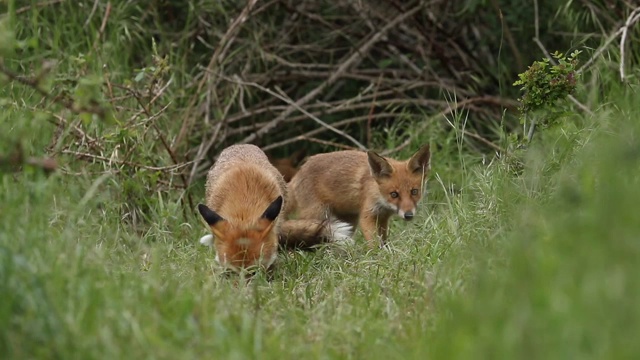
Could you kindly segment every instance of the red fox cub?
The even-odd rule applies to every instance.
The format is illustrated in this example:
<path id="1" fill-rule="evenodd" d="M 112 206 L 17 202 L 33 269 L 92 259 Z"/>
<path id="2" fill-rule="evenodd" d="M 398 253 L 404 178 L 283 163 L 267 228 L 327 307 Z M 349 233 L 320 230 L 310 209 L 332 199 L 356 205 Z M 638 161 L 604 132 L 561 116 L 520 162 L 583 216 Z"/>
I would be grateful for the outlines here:
<path id="1" fill-rule="evenodd" d="M 282 176 L 275 167 L 270 164 L 267 157 L 261 149 L 253 145 L 232 145 L 222 151 L 218 159 L 208 173 L 205 188 L 206 204 L 198 204 L 199 212 L 210 228 L 213 235 L 206 235 L 200 239 L 201 244 L 214 245 L 216 252 L 216 260 L 225 267 L 233 269 L 247 268 L 255 266 L 269 268 L 276 259 L 279 242 L 286 244 L 310 244 L 320 241 L 338 241 L 350 237 L 351 226 L 340 222 L 322 223 L 317 221 L 295 222 L 288 223 L 285 230 L 281 236 L 281 226 L 284 221 L 281 212 L 286 202 L 286 185 Z"/>
<path id="2" fill-rule="evenodd" d="M 285 182 L 289 183 L 298 170 L 298 166 L 299 166 L 306 155 L 306 149 L 301 149 L 296 151 L 288 157 L 284 158 L 274 158 L 268 157 L 272 165 L 283 175 Z"/>
<path id="3" fill-rule="evenodd" d="M 198 204 L 198 210 L 215 236 L 214 246 L 216 251 L 216 260 L 224 266 L 232 268 L 245 268 L 258 265 L 268 268 L 277 257 L 278 233 L 282 218 L 280 214 L 286 194 L 286 185 L 282 176 L 269 162 L 262 150 L 253 145 L 233 145 L 223 150 L 213 167 L 209 170 L 205 187 L 206 205 Z M 213 236 L 207 235 L 201 239 L 201 243 L 211 243 Z"/>
<path id="4" fill-rule="evenodd" d="M 369 246 L 374 246 L 376 239 L 380 238 L 384 246 L 388 236 L 388 223 L 391 216 L 395 214 L 406 220 L 410 220 L 414 217 L 430 167 L 430 145 L 423 145 L 409 160 L 401 161 L 383 157 L 372 151 L 365 152 L 348 150 L 314 155 L 310 157 L 300 169 L 289 185 L 289 201 L 287 212 L 297 211 L 298 219 L 329 219 L 336 218 L 354 226 L 359 225 Z"/>

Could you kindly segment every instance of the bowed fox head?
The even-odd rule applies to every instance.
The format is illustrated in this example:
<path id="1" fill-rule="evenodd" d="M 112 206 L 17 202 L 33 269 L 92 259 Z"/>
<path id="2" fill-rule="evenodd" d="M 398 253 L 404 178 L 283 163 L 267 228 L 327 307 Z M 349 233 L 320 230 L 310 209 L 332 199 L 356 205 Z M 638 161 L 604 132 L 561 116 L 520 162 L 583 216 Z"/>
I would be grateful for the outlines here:
<path id="1" fill-rule="evenodd" d="M 277 255 L 278 238 L 275 229 L 275 221 L 280 213 L 283 203 L 282 195 L 277 197 L 264 211 L 258 219 L 237 219 L 242 221 L 226 220 L 215 211 L 203 204 L 198 204 L 198 209 L 201 215 L 210 227 L 211 231 L 215 237 L 214 244 L 216 252 L 216 259 L 222 266 L 233 268 L 247 268 L 255 266 L 261 266 L 268 268 L 274 261 Z"/>
<path id="2" fill-rule="evenodd" d="M 426 177 L 430 169 L 430 149 L 429 145 L 423 145 L 409 160 L 403 161 L 398 161 L 393 159 L 385 158 L 372 151 L 368 151 L 367 154 L 371 174 L 376 181 L 379 187 L 381 197 L 376 205 L 380 210 L 394 213 L 406 220 L 411 220 L 414 216 L 416 212 L 418 203 L 422 196 L 423 186 L 426 181 Z"/>

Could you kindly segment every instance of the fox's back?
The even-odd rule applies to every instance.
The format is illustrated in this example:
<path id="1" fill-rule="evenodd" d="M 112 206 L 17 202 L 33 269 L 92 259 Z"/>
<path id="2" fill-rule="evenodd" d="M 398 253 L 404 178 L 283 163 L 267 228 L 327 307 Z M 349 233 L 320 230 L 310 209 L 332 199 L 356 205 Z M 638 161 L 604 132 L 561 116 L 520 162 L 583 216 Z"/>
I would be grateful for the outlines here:
<path id="1" fill-rule="evenodd" d="M 282 175 L 270 162 L 262 150 L 254 145 L 244 144 L 242 145 L 233 145 L 223 150 L 218 159 L 207 175 L 206 192 L 207 206 L 217 209 L 220 215 L 230 221 L 240 221 L 259 218 L 266 207 L 279 196 L 283 196 L 286 202 L 286 185 Z"/>
<path id="2" fill-rule="evenodd" d="M 294 192 L 297 204 L 302 205 L 309 200 L 305 198 L 309 195 L 326 203 L 331 204 L 332 210 L 342 213 L 357 213 L 367 189 L 375 185 L 375 181 L 370 175 L 366 153 L 361 151 L 349 150 L 329 153 L 318 154 L 311 157 L 302 166 L 292 181 L 290 187 L 292 196 Z"/>

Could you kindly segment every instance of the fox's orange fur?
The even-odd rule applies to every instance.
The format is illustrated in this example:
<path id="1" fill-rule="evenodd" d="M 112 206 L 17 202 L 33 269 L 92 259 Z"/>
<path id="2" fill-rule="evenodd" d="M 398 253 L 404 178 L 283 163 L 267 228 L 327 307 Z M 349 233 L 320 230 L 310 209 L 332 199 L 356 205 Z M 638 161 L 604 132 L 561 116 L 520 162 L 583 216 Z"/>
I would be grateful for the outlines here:
<path id="1" fill-rule="evenodd" d="M 415 214 L 430 167 L 430 154 L 429 145 L 423 145 L 409 160 L 401 161 L 383 157 L 371 151 L 366 152 L 349 150 L 314 155 L 307 159 L 289 185 L 289 202 L 287 206 L 287 213 L 296 211 L 299 219 L 312 219 L 319 220 L 336 218 L 350 224 L 354 227 L 358 224 L 369 245 L 374 247 L 377 239 L 381 239 L 383 246 L 388 236 L 388 224 L 391 216 L 395 214 L 406 220 L 411 220 Z"/>
<path id="2" fill-rule="evenodd" d="M 323 223 L 314 220 L 285 222 L 281 213 L 287 201 L 287 187 L 282 175 L 270 162 L 262 150 L 253 145 L 233 145 L 223 150 L 216 162 L 207 174 L 206 189 L 206 204 L 199 204 L 198 209 L 202 217 L 208 224 L 214 236 L 206 235 L 200 241 L 204 244 L 209 244 L 213 241 L 217 261 L 226 267 L 235 269 L 246 268 L 254 266 L 270 267 L 276 258 L 279 241 L 284 245 L 299 244 L 312 244 L 321 240 L 325 241 L 349 239 L 351 227 L 341 222 Z"/>
<path id="3" fill-rule="evenodd" d="M 200 213 L 209 225 L 215 237 L 216 258 L 223 266 L 241 268 L 257 265 L 269 267 L 277 257 L 278 233 L 282 219 L 279 215 L 286 198 L 286 185 L 282 176 L 269 162 L 262 150 L 253 145 L 234 145 L 223 150 L 218 159 L 207 175 L 206 190 L 206 205 L 199 204 Z"/>
<path id="4" fill-rule="evenodd" d="M 288 157 L 282 158 L 276 158 L 268 157 L 273 166 L 283 175 L 285 182 L 290 182 L 298 170 L 298 166 L 299 166 L 306 155 L 306 149 L 301 149 L 296 151 Z"/>

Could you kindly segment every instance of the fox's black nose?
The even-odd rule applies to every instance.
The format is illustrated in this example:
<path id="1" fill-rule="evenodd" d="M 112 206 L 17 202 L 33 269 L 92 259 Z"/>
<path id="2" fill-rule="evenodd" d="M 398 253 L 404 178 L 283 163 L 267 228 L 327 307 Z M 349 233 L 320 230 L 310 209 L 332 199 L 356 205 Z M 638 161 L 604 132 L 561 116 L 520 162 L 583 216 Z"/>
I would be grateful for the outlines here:
<path id="1" fill-rule="evenodd" d="M 409 211 L 404 214 L 404 219 L 407 220 L 411 220 L 414 216 L 413 212 L 411 211 Z"/>

